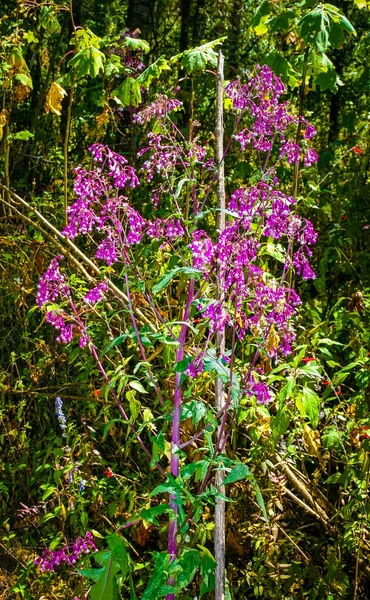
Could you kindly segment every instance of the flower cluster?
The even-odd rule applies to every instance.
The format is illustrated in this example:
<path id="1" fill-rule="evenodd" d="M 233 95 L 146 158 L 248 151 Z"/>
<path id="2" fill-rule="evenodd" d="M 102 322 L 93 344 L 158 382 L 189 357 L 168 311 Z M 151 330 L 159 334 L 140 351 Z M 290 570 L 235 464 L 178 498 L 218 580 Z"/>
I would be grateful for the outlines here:
<path id="1" fill-rule="evenodd" d="M 46 272 L 41 277 L 38 286 L 38 291 L 36 301 L 39 308 L 41 308 L 45 303 L 54 302 L 60 296 L 61 298 L 69 297 L 70 293 L 70 289 L 66 284 L 64 275 L 60 272 L 59 265 L 59 260 L 64 258 L 62 254 L 52 259 L 52 260 Z"/>
<path id="2" fill-rule="evenodd" d="M 67 421 L 65 416 L 63 412 L 63 405 L 62 401 L 60 397 L 55 398 L 55 405 L 54 403 L 56 417 L 57 417 L 59 425 L 62 430 L 62 437 L 66 438 Z"/>
<path id="3" fill-rule="evenodd" d="M 179 220 L 175 221 L 174 217 L 168 220 L 158 219 L 152 222 L 149 226 L 146 231 L 147 235 L 151 238 L 160 239 L 166 239 L 170 240 L 178 238 L 182 238 L 184 234 L 184 230 Z"/>
<path id="4" fill-rule="evenodd" d="M 304 166 L 309 167 L 319 159 L 316 153 L 311 147 L 305 150 L 292 139 L 286 139 L 286 132 L 289 126 L 301 124 L 305 126 L 304 140 L 310 140 L 316 133 L 315 128 L 302 117 L 294 117 L 289 111 L 289 102 L 279 102 L 280 96 L 287 91 L 283 83 L 266 65 L 262 66 L 257 65 L 253 76 L 243 85 L 239 79 L 228 84 L 225 89 L 225 94 L 232 102 L 234 110 L 238 111 L 239 115 L 248 114 L 250 121 L 249 125 L 235 136 L 244 151 L 251 142 L 257 151 L 271 152 L 275 144 L 280 143 L 279 159 L 286 157 L 289 164 L 299 163 L 303 154 L 304 158 Z"/>
<path id="5" fill-rule="evenodd" d="M 167 116 L 171 111 L 178 110 L 182 106 L 182 102 L 174 98 L 168 98 L 168 96 L 164 94 L 160 94 L 156 97 L 155 101 L 135 115 L 134 114 L 133 121 L 141 125 L 149 121 L 154 118 L 161 119 Z"/>
<path id="6" fill-rule="evenodd" d="M 205 279 L 209 279 L 211 271 L 216 272 L 222 283 L 223 297 L 210 302 L 202 312 L 202 316 L 208 319 L 211 332 L 222 329 L 227 325 L 234 325 L 240 339 L 248 332 L 255 339 L 259 347 L 265 349 L 270 356 L 275 356 L 279 350 L 284 356 L 291 352 L 291 344 L 295 338 L 293 319 L 301 302 L 296 292 L 285 283 L 286 272 L 292 264 L 304 280 L 316 277 L 308 261 L 312 253 L 310 246 L 316 242 L 317 236 L 311 223 L 294 212 L 295 202 L 293 197 L 283 193 L 279 188 L 279 182 L 274 167 L 263 173 L 259 182 L 250 187 L 240 187 L 231 195 L 228 208 L 232 217 L 215 242 L 202 230 L 195 231 L 189 247 L 192 253 L 193 265 L 203 271 Z M 300 162 L 302 150 L 293 140 L 284 138 L 288 125 L 299 125 L 299 119 L 294 118 L 288 111 L 288 103 L 280 103 L 279 98 L 285 90 L 283 83 L 266 67 L 257 67 L 254 76 L 243 86 L 239 80 L 227 85 L 226 94 L 232 101 L 235 110 L 248 114 L 251 118 L 251 125 L 236 136 L 243 146 L 252 141 L 255 148 L 270 152 L 277 138 L 281 141 L 280 158 L 286 156 L 289 164 Z M 280 280 L 272 276 L 266 268 L 264 258 L 267 254 L 283 263 L 283 272 Z M 250 392 L 256 395 L 260 404 L 269 400 L 268 391 L 264 383 L 252 381 L 248 382 Z M 314 127 L 305 121 L 304 139 L 309 140 L 316 134 Z M 304 159 L 307 167 L 317 159 L 316 153 L 308 148 Z M 285 240 L 287 244 L 285 249 L 281 242 Z M 298 245 L 297 250 L 293 251 L 294 245 Z"/>
<path id="7" fill-rule="evenodd" d="M 138 154 L 139 158 L 151 150 L 150 157 L 144 162 L 142 168 L 147 174 L 147 181 L 150 182 L 153 178 L 155 173 L 164 176 L 165 178 L 175 169 L 177 165 L 182 163 L 184 166 L 188 166 L 188 162 L 184 162 L 181 149 L 178 145 L 173 143 L 162 134 L 151 132 L 148 135 L 148 146 L 140 151 Z"/>
<path id="8" fill-rule="evenodd" d="M 68 343 L 72 340 L 73 336 L 74 327 L 73 323 L 67 323 L 66 320 L 68 317 L 67 312 L 58 310 L 46 312 L 46 322 L 47 322 L 54 327 L 59 331 L 59 333 L 56 339 L 57 342 Z"/>
<path id="9" fill-rule="evenodd" d="M 101 144 L 94 144 L 88 149 L 97 165 L 91 172 L 79 167 L 75 169 L 75 181 L 74 190 L 77 200 L 67 209 L 68 215 L 68 223 L 62 234 L 72 239 L 80 234 L 84 235 L 91 233 L 94 229 L 107 235 L 99 245 L 95 256 L 110 265 L 118 261 L 119 248 L 124 244 L 130 245 L 140 242 L 144 231 L 145 221 L 137 211 L 130 207 L 125 196 L 120 194 L 120 190 L 128 187 L 133 189 L 140 184 L 134 168 L 128 165 L 124 157 Z"/>
<path id="10" fill-rule="evenodd" d="M 121 33 L 116 46 L 110 47 L 106 54 L 112 54 L 120 57 L 121 63 L 128 71 L 132 76 L 137 75 L 145 69 L 145 65 L 141 58 L 143 51 L 139 45 L 137 47 L 133 48 L 131 44 L 126 44 L 125 41 L 127 37 L 132 38 L 138 38 L 137 30 L 133 31 L 126 31 Z"/>
<path id="11" fill-rule="evenodd" d="M 85 295 L 84 300 L 87 303 L 94 304 L 100 301 L 103 294 L 107 291 L 108 287 L 107 282 L 103 281 L 93 288 Z"/>
<path id="12" fill-rule="evenodd" d="M 88 531 L 84 537 L 85 538 L 80 537 L 76 539 L 72 546 L 66 546 L 58 550 L 53 551 L 46 549 L 41 556 L 34 561 L 34 565 L 39 566 L 41 572 L 50 571 L 54 571 L 56 567 L 64 563 L 68 566 L 74 566 L 82 556 L 80 555 L 89 554 L 92 550 L 94 553 L 97 549 L 94 543 L 92 534 Z"/>

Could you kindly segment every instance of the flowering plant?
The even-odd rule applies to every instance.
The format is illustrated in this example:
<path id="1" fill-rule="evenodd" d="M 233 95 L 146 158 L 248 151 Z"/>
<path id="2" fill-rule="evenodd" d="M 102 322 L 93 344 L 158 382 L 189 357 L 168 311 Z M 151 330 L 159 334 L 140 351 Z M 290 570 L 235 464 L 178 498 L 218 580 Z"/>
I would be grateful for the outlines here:
<path id="1" fill-rule="evenodd" d="M 257 66 L 245 81 L 237 80 L 226 84 L 225 93 L 233 119 L 233 132 L 222 158 L 223 162 L 234 139 L 243 151 L 252 148 L 259 167 L 252 180 L 232 191 L 226 208 L 215 209 L 213 197 L 220 166 L 215 161 L 211 147 L 202 146 L 200 135 L 187 141 L 177 125 L 175 117 L 182 105 L 175 95 L 160 94 L 154 102 L 135 116 L 138 127 L 155 121 L 155 127 L 148 134 L 148 145 L 138 153 L 145 158 L 140 171 L 151 191 L 153 207 L 145 212 L 137 210 L 136 195 L 141 175 L 119 154 L 101 144 L 94 144 L 89 148 L 94 166 L 89 170 L 79 167 L 75 169 L 75 201 L 68 209 L 68 224 L 62 233 L 68 239 L 85 236 L 95 245 L 94 258 L 101 265 L 101 279 L 80 299 L 75 298 L 62 267 L 62 256 L 55 257 L 39 283 L 37 302 L 40 309 L 46 308 L 46 321 L 58 331 L 57 342 L 69 343 L 78 338 L 80 346 L 91 352 L 112 396 L 134 437 L 165 480 L 150 495 L 168 492 L 169 501 L 159 510 L 169 514 L 168 551 L 155 556 L 155 578 L 150 579 L 142 599 L 155 597 L 159 590 L 173 600 L 178 592 L 190 585 L 198 565 L 204 580 L 200 595 L 213 588 L 209 574 L 214 565 L 205 552 L 196 550 L 189 543 L 192 524 L 199 522 L 204 507 L 224 494 L 212 481 L 216 470 L 231 471 L 222 484 L 237 481 L 230 474 L 241 464 L 228 458 L 224 451 L 241 399 L 263 405 L 272 402 L 274 395 L 261 366 L 261 360 L 276 361 L 292 352 L 295 336 L 295 321 L 301 301 L 289 282 L 293 272 L 307 280 L 315 277 L 310 261 L 317 236 L 311 222 L 297 213 L 297 199 L 280 186 L 278 170 L 281 163 L 307 168 L 317 161 L 317 153 L 308 145 L 317 131 L 303 117 L 292 114 L 288 103 L 280 100 L 286 88 L 269 68 Z M 107 302 L 112 303 L 118 313 L 124 311 L 119 327 L 125 331 L 112 340 L 105 352 L 110 352 L 129 337 L 135 345 L 156 402 L 163 407 L 161 430 L 134 426 L 135 418 L 122 400 L 122 389 L 129 379 L 126 372 L 123 386 L 109 375 L 94 341 L 88 318 L 93 314 L 104 314 Z M 174 389 L 160 378 L 156 364 L 148 360 L 146 339 L 170 349 L 164 366 L 174 374 Z M 222 380 L 226 399 L 221 410 L 212 410 L 208 397 L 198 393 L 205 375 Z M 185 448 L 198 445 L 204 437 L 203 460 L 188 465 Z M 168 434 L 169 421 L 171 442 L 169 456 L 154 440 L 152 452 L 148 447 L 148 440 Z M 170 301 L 174 280 L 178 280 L 180 291 L 175 301 L 179 311 L 176 320 L 166 308 Z M 195 430 L 188 440 L 181 437 L 181 422 L 190 416 Z M 214 351 L 215 338 L 227 331 L 230 342 L 222 353 Z M 214 227 L 214 214 L 224 212 L 225 224 L 218 232 Z M 153 264 L 138 250 L 144 243 L 152 251 Z M 139 291 L 147 310 L 145 314 L 134 301 Z M 160 262 L 161 277 L 152 283 Z M 239 368 L 247 348 L 247 364 Z M 259 495 L 261 510 L 267 519 L 263 501 Z M 187 400 L 195 389 L 197 400 Z M 295 132 L 304 129 L 302 140 Z M 168 455 L 170 474 L 165 470 Z M 186 501 L 193 505 L 185 512 Z"/>

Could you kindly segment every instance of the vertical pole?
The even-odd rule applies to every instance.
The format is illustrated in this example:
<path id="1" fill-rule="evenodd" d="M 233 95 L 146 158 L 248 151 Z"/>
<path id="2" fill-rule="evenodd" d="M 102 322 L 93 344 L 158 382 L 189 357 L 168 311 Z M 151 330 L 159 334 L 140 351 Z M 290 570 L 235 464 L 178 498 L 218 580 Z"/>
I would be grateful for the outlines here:
<path id="1" fill-rule="evenodd" d="M 223 148 L 224 129 L 223 116 L 223 92 L 224 70 L 224 59 L 221 50 L 218 55 L 216 92 L 216 128 L 215 132 L 216 140 L 216 150 L 215 154 L 217 170 L 217 201 L 218 207 L 217 230 L 219 236 L 225 228 L 225 190 Z M 215 504 L 214 550 L 216 563 L 215 574 L 215 600 L 224 600 L 225 596 L 225 501 L 217 497 Z M 215 397 L 216 411 L 219 412 L 224 408 L 224 383 L 217 377 L 216 382 Z M 225 351 L 225 330 L 217 331 L 216 348 L 217 357 L 220 357 Z M 220 273 L 218 269 L 217 274 L 217 300 L 222 302 L 224 293 L 223 281 Z M 220 492 L 224 494 L 224 487 L 221 485 L 224 477 L 223 473 L 220 469 L 216 474 L 215 483 Z M 218 429 L 218 435 L 224 437 L 220 426 Z M 219 439 L 219 444 L 222 449 L 223 446 L 223 439 Z"/>

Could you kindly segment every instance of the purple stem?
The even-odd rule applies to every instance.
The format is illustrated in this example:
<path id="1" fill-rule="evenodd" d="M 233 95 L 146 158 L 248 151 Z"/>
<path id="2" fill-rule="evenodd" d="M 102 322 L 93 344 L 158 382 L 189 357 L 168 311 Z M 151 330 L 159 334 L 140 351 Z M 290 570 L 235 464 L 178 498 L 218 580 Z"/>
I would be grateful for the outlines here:
<path id="1" fill-rule="evenodd" d="M 129 260 L 126 254 L 125 248 L 123 250 L 123 255 L 125 267 L 125 278 L 126 292 L 128 300 L 130 314 L 134 329 L 137 339 L 142 357 L 145 363 L 147 361 L 146 354 L 142 342 L 137 324 L 133 309 L 130 290 L 127 271 L 127 260 Z M 148 370 L 149 377 L 156 393 L 159 399 L 161 404 L 164 405 L 164 401 L 162 395 L 158 386 L 155 381 L 150 368 Z"/>
<path id="2" fill-rule="evenodd" d="M 88 335 L 87 330 L 78 313 L 78 312 L 71 299 L 69 299 L 70 305 L 73 311 L 81 329 L 85 335 L 91 351 L 99 369 L 108 385 L 110 392 L 115 400 L 117 405 L 133 434 L 136 438 L 139 444 L 150 460 L 151 462 L 153 459 L 152 455 L 142 440 L 136 429 L 130 421 L 128 416 L 123 407 L 115 391 L 112 386 L 111 382 L 100 360 L 95 347 L 91 339 Z M 155 462 L 155 465 L 164 476 L 167 473 L 159 463 Z"/>
<path id="3" fill-rule="evenodd" d="M 180 444 L 180 419 L 182 396 L 181 373 L 177 372 L 175 378 L 174 411 L 172 421 L 171 455 L 170 468 L 170 472 L 173 477 L 177 478 L 179 474 L 179 455 L 172 450 L 179 448 Z M 189 318 L 191 305 L 194 297 L 195 282 L 192 278 L 189 283 L 189 287 L 188 294 L 182 321 L 184 322 L 181 328 L 179 338 L 179 346 L 176 352 L 176 362 L 178 363 L 184 359 L 184 350 L 187 332 L 188 327 L 186 323 Z M 175 515 L 170 521 L 168 539 L 168 552 L 171 562 L 176 558 L 177 550 L 178 512 L 178 507 L 176 494 L 169 494 L 169 505 L 173 510 Z M 167 594 L 167 600 L 175 600 L 175 594 Z M 172 576 L 167 583 L 173 585 L 175 580 Z"/>

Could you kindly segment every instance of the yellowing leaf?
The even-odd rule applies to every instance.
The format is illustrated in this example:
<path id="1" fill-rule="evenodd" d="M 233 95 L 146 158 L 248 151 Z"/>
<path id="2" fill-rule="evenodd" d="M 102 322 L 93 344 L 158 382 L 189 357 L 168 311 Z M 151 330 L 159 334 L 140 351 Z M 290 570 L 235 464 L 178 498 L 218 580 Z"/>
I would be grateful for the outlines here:
<path id="1" fill-rule="evenodd" d="M 305 445 L 308 451 L 311 456 L 319 456 L 320 450 L 321 441 L 319 432 L 310 428 L 307 424 L 305 424 L 302 435 Z"/>
<path id="2" fill-rule="evenodd" d="M 105 103 L 104 111 L 100 114 L 95 117 L 97 124 L 98 128 L 101 128 L 110 121 L 110 110 L 109 106 Z"/>
<path id="3" fill-rule="evenodd" d="M 15 101 L 19 103 L 23 102 L 28 97 L 30 92 L 30 88 L 26 85 L 21 84 L 20 82 L 15 89 Z"/>
<path id="4" fill-rule="evenodd" d="M 365 0 L 354 0 L 355 5 L 361 10 L 362 9 L 367 7 L 367 1 Z"/>
<path id="5" fill-rule="evenodd" d="M 7 122 L 9 113 L 8 112 L 6 109 L 3 109 L 0 113 L 0 142 L 3 136 L 3 129 Z"/>
<path id="6" fill-rule="evenodd" d="M 67 95 L 67 93 L 60 85 L 55 82 L 53 82 L 51 86 L 47 95 L 44 107 L 46 113 L 51 112 L 59 116 L 61 115 L 61 104 L 63 97 Z"/>
<path id="7" fill-rule="evenodd" d="M 262 23 L 261 23 L 255 27 L 254 30 L 255 34 L 260 36 L 264 35 L 268 30 L 268 26 L 266 24 Z"/>

